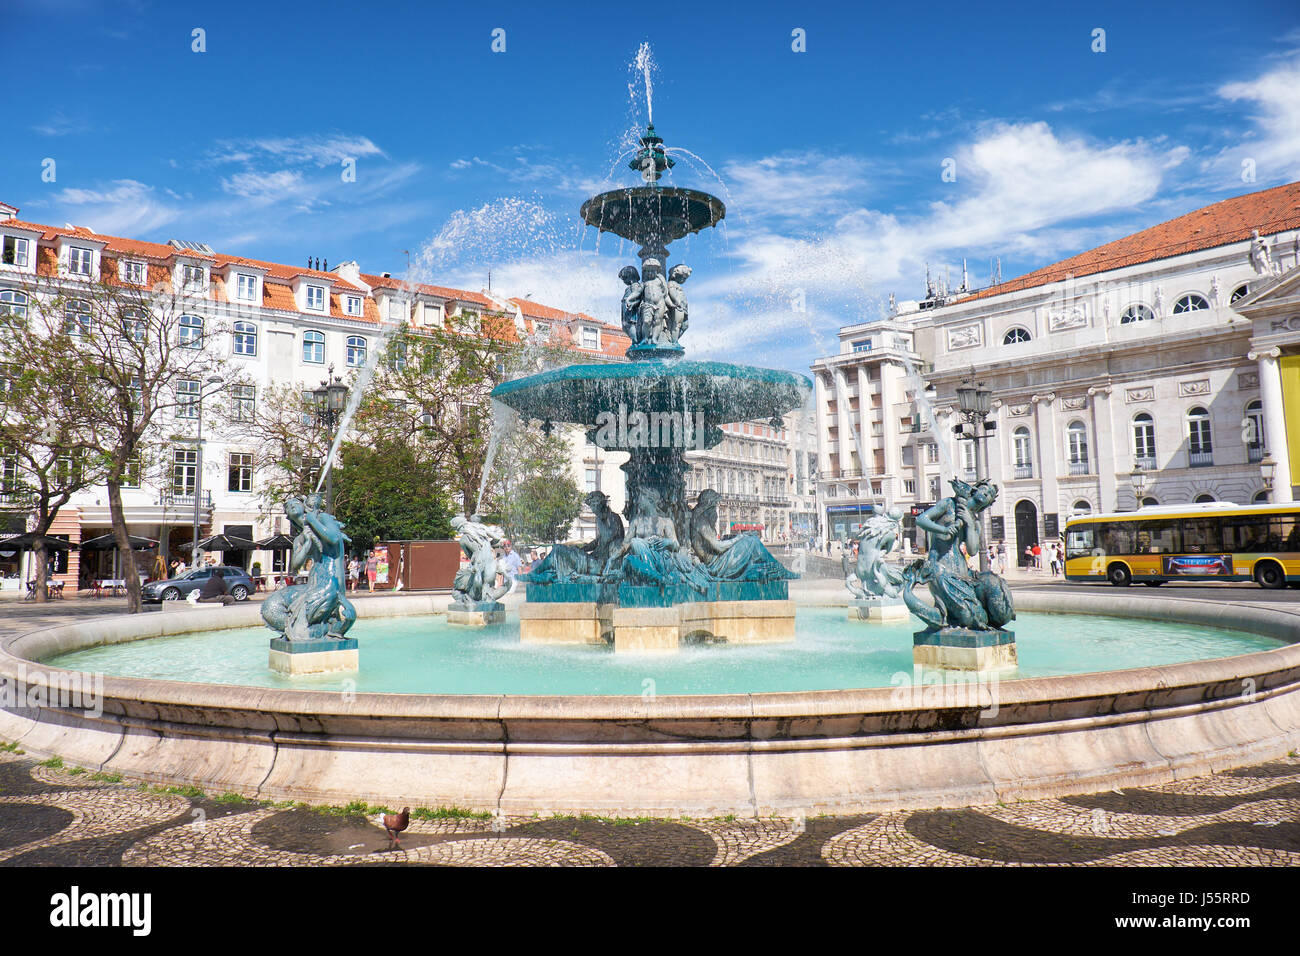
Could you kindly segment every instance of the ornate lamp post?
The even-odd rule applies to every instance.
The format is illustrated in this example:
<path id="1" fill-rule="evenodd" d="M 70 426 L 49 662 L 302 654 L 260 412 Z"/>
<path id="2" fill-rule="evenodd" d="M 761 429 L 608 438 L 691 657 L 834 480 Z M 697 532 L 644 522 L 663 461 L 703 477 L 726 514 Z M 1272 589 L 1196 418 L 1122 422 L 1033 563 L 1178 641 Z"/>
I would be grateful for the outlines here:
<path id="1" fill-rule="evenodd" d="M 1271 501 L 1275 475 L 1278 464 L 1265 449 L 1264 456 L 1260 462 L 1260 466 L 1261 474 L 1265 489 L 1266 500 Z"/>
<path id="2" fill-rule="evenodd" d="M 965 422 L 954 427 L 954 433 L 958 435 L 959 439 L 975 443 L 976 480 L 987 479 L 987 441 L 989 434 L 996 429 L 996 423 L 988 420 L 991 404 L 991 391 L 981 383 L 965 380 L 956 390 L 959 410 Z M 981 543 L 978 558 L 980 571 L 989 571 L 989 564 L 984 521 L 986 516 L 980 515 Z"/>
<path id="3" fill-rule="evenodd" d="M 312 392 L 314 401 L 317 424 L 326 431 L 331 448 L 335 437 L 334 431 L 339 425 L 347 402 L 348 388 L 334 372 L 334 367 L 331 363 L 327 371 L 328 377 Z M 327 475 L 326 492 L 326 510 L 332 512 L 333 500 L 333 468 L 331 467 Z M 327 460 L 322 466 L 329 465 Z"/>
<path id="4" fill-rule="evenodd" d="M 1130 474 L 1130 478 L 1135 498 L 1135 510 L 1140 509 L 1149 487 L 1149 475 L 1139 462 Z"/>

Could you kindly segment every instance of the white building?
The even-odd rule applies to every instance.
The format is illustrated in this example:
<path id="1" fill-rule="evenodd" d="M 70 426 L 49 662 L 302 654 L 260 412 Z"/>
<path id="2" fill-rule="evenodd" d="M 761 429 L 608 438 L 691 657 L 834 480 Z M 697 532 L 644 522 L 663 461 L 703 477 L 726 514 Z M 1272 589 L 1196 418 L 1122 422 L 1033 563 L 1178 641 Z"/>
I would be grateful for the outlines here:
<path id="1" fill-rule="evenodd" d="M 1214 204 L 987 289 L 902 304 L 890 319 L 843 328 L 841 354 L 815 362 L 821 447 L 827 466 L 821 482 L 829 520 L 838 499 L 848 506 L 875 502 L 921 507 L 948 493 L 948 478 L 975 476 L 974 448 L 955 437 L 957 386 L 969 379 L 992 389 L 994 432 L 988 443 L 988 475 L 1002 490 L 990 513 L 990 534 L 1019 556 L 1027 544 L 1057 534 L 1071 511 L 1132 509 L 1136 505 L 1130 475 L 1137 466 L 1151 473 L 1144 503 L 1263 500 L 1265 491 L 1259 463 L 1268 451 L 1275 460 L 1300 430 L 1300 393 L 1289 421 L 1283 411 L 1283 390 L 1300 330 L 1293 273 L 1300 258 L 1300 184 L 1290 184 Z M 933 391 L 934 422 L 915 403 L 909 361 Z M 1297 476 L 1281 468 L 1273 500 L 1292 500 Z M 858 415 L 861 395 L 870 397 L 867 419 Z M 1239 303 L 1255 317 L 1253 321 L 1235 309 Z"/>

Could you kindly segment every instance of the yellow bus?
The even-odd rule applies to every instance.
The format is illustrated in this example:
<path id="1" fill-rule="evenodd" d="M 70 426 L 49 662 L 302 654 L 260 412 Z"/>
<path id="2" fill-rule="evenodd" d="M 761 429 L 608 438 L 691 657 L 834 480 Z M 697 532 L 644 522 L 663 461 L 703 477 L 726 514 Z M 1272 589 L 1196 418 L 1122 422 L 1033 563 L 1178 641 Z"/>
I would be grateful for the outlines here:
<path id="1" fill-rule="evenodd" d="M 1135 512 L 1071 515 L 1065 528 L 1065 578 L 1072 581 L 1107 581 L 1118 587 L 1137 582 L 1156 587 L 1171 580 L 1254 581 L 1264 588 L 1300 587 L 1300 503 L 1241 506 L 1223 502 L 1199 504 L 1145 507 Z"/>

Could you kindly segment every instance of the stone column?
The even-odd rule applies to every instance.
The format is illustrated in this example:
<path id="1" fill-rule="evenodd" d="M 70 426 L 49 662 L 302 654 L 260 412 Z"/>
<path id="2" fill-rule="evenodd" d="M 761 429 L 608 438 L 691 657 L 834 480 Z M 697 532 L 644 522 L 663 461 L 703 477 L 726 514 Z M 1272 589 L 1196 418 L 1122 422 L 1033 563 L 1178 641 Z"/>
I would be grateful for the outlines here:
<path id="1" fill-rule="evenodd" d="M 1054 404 L 1056 397 L 1055 392 L 1032 396 L 1031 400 L 1036 404 L 1036 420 L 1038 435 L 1040 478 L 1042 493 L 1043 514 L 1060 513 L 1059 490 L 1058 484 L 1059 464 L 1056 451 L 1057 445 L 1056 429 L 1057 425 Z"/>
<path id="2" fill-rule="evenodd" d="M 852 470 L 852 454 L 855 444 L 849 413 L 849 405 L 846 378 L 841 368 L 833 369 L 835 393 L 837 406 L 837 424 L 839 452 L 838 458 L 840 472 Z"/>
<path id="3" fill-rule="evenodd" d="M 1098 503 L 1098 511 L 1118 510 L 1116 458 L 1112 412 L 1110 402 L 1111 387 L 1107 386 L 1093 386 L 1087 391 L 1093 400 L 1092 405 L 1100 499 Z"/>
<path id="4" fill-rule="evenodd" d="M 1248 352 L 1248 359 L 1257 360 L 1264 426 L 1264 448 L 1277 463 L 1273 487 L 1270 500 L 1275 503 L 1284 503 L 1293 501 L 1290 466 L 1281 378 L 1277 360 L 1282 355 L 1279 348 Z"/>
<path id="5" fill-rule="evenodd" d="M 881 415 L 885 473 L 890 476 L 897 476 L 901 470 L 901 439 L 897 422 L 893 420 L 894 396 L 903 399 L 906 389 L 898 387 L 905 374 L 900 367 L 887 362 L 880 365 Z"/>
<path id="6" fill-rule="evenodd" d="M 857 369 L 857 379 L 859 402 L 858 450 L 862 461 L 862 470 L 865 475 L 870 475 L 873 470 L 872 439 L 871 434 L 871 398 L 868 372 L 865 365 L 860 365 Z"/>

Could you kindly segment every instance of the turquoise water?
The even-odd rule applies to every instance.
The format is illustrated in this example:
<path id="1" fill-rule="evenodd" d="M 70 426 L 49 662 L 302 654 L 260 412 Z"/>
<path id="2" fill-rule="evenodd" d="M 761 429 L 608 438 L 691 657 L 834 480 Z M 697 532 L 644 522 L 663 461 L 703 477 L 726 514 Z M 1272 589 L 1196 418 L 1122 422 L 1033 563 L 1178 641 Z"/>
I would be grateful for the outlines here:
<path id="1" fill-rule="evenodd" d="M 391 693 L 611 695 L 720 694 L 889 686 L 897 673 L 912 674 L 912 634 L 917 624 L 874 625 L 847 621 L 845 608 L 799 608 L 796 642 L 767 646 L 700 645 L 672 654 L 614 654 L 610 649 L 583 645 L 545 646 L 519 644 L 517 619 L 512 615 L 504 625 L 480 629 L 450 627 L 439 616 L 360 620 L 351 633 L 360 640 L 360 671 L 356 674 L 287 679 L 267 668 L 269 630 L 254 628 L 149 639 L 82 650 L 53 658 L 45 663 L 111 675 L 270 687 Z M 1283 642 L 1233 630 L 1109 617 L 1021 613 L 1015 625 L 1022 678 L 1102 671 L 1239 655 L 1279 647 Z"/>

